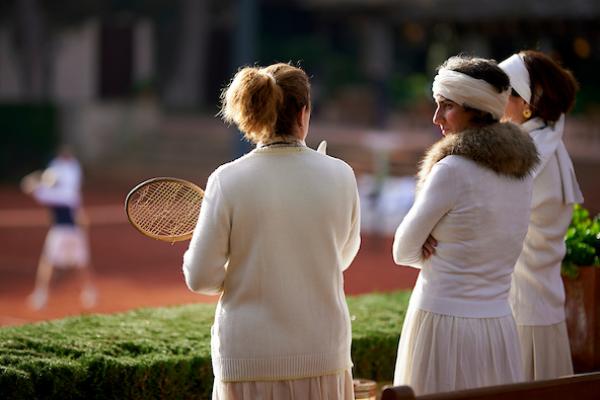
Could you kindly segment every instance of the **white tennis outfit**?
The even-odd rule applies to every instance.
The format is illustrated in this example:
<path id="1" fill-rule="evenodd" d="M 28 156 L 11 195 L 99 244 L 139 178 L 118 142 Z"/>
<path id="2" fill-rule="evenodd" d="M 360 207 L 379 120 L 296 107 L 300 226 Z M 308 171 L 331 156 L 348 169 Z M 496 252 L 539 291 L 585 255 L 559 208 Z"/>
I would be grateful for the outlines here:
<path id="1" fill-rule="evenodd" d="M 530 167 L 524 167 L 525 177 L 517 178 L 498 173 L 486 166 L 471 160 L 493 158 L 493 153 L 508 154 L 519 160 L 520 147 L 526 148 L 530 158 L 537 159 L 533 146 L 524 133 L 512 124 L 495 124 L 492 129 L 480 132 L 473 130 L 476 139 L 467 144 L 465 133 L 446 136 L 429 151 L 422 169 L 430 168 L 430 172 L 421 173 L 422 185 L 413 206 L 396 231 L 393 247 L 395 263 L 422 269 L 411 297 L 400 339 L 393 385 L 410 385 L 417 395 L 516 382 L 524 380 L 517 332 L 508 299 L 513 267 L 521 251 L 528 224 L 531 187 Z M 422 259 L 422 247 L 430 233 L 438 242 L 435 254 L 426 260 Z M 492 164 L 503 161 L 499 158 L 488 162 L 501 170 L 506 166 Z M 492 137 L 501 138 L 494 143 L 484 146 Z M 462 149 L 462 155 L 456 155 L 455 149 Z M 515 141 L 503 140 L 507 136 Z"/>
<path id="2" fill-rule="evenodd" d="M 522 126 L 530 135 L 535 143 L 541 158 L 540 164 L 535 170 L 529 227 L 524 243 L 523 250 L 515 266 L 510 295 L 510 300 L 520 335 L 525 375 L 528 380 L 550 379 L 574 373 L 565 321 L 565 293 L 560 273 L 561 263 L 566 250 L 564 240 L 564 236 L 571 220 L 573 204 L 584 202 L 576 179 L 571 161 L 562 142 L 564 115 L 552 126 L 548 126 L 538 117 L 525 122 Z"/>
<path id="3" fill-rule="evenodd" d="M 352 169 L 342 161 L 319 153 L 303 145 L 298 147 L 263 147 L 217 169 L 209 178 L 197 226 L 184 257 L 183 270 L 188 288 L 200 293 L 220 295 L 212 331 L 211 351 L 215 380 L 212 399 L 285 399 L 300 398 L 323 399 L 353 399 L 350 352 L 351 336 L 350 320 L 343 289 L 343 272 L 354 259 L 360 244 L 360 212 L 356 182 Z"/>
<path id="4" fill-rule="evenodd" d="M 51 186 L 39 186 L 33 193 L 35 199 L 50 209 L 53 221 L 45 240 L 43 251 L 43 257 L 56 268 L 83 268 L 89 264 L 89 245 L 87 236 L 84 231 L 76 222 L 76 213 L 81 204 L 81 187 L 82 175 L 81 168 L 76 159 L 57 157 L 49 164 L 48 170 L 57 178 L 55 184 Z"/>

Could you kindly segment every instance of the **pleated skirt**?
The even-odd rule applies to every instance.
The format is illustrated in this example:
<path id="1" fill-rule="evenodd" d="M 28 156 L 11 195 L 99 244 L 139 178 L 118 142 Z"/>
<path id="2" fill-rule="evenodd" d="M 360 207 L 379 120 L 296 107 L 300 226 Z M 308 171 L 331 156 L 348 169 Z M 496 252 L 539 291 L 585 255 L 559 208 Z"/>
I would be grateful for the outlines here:
<path id="1" fill-rule="evenodd" d="M 410 385 L 417 395 L 512 383 L 524 380 L 519 340 L 515 322 L 512 315 L 495 318 L 466 318 L 433 313 L 409 307 L 402 330 L 398 351 L 394 377 L 394 385 Z"/>
<path id="2" fill-rule="evenodd" d="M 569 340 L 565 321 L 557 324 L 545 326 L 528 326 L 518 325 L 517 328 L 520 340 L 524 371 L 526 380 L 537 380 L 552 379 L 573 374 L 573 368 Z"/>
<path id="3" fill-rule="evenodd" d="M 89 262 L 89 245 L 86 233 L 80 227 L 72 226 L 55 225 L 50 228 L 46 236 L 43 252 L 45 258 L 56 268 L 81 268 L 87 266 Z"/>
<path id="4" fill-rule="evenodd" d="M 337 374 L 314 377 L 302 379 L 274 381 L 225 382 L 215 379 L 213 387 L 212 400 L 301 400 L 305 399 L 316 400 L 354 400 L 352 375 L 349 369 Z"/>

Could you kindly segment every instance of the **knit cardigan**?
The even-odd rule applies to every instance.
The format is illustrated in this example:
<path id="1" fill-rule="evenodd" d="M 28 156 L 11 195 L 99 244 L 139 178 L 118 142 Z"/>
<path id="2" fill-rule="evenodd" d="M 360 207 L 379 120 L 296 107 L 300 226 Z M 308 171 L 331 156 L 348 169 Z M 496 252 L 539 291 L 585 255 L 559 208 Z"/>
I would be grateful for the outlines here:
<path id="1" fill-rule="evenodd" d="M 558 142 L 562 136 L 562 124 L 558 127 L 548 126 L 537 117 L 522 125 L 523 129 L 527 130 L 538 148 L 543 161 L 537 169 L 533 179 L 533 189 L 529 229 L 525 238 L 522 252 L 515 266 L 512 282 L 510 297 L 513 314 L 518 325 L 537 326 L 544 326 L 556 324 L 565 320 L 565 293 L 560 273 L 561 263 L 566 251 L 564 236 L 571 221 L 572 213 L 572 199 L 581 203 L 583 199 L 573 169 L 572 163 L 566 151 L 559 157 L 559 147 L 564 145 L 560 143 L 548 152 L 546 143 L 551 135 L 558 135 Z M 572 178 L 565 182 L 560 168 L 570 170 Z"/>
<path id="2" fill-rule="evenodd" d="M 413 206 L 396 231 L 393 246 L 393 256 L 396 263 L 421 269 L 411 300 L 411 306 L 439 314 L 480 318 L 505 316 L 511 313 L 508 298 L 513 267 L 521 251 L 528 224 L 532 182 L 531 173 L 539 159 L 532 140 L 514 124 L 498 123 L 486 127 L 473 129 L 447 136 L 434 145 L 427 153 L 419 172 L 418 192 Z M 422 256 L 422 247 L 430 234 L 438 241 L 435 254 L 425 260 Z"/>
<path id="3" fill-rule="evenodd" d="M 303 147 L 266 147 L 255 149 L 244 157 L 220 167 L 209 177 L 197 226 L 184 257 L 183 270 L 188 288 L 200 293 L 220 295 L 213 326 L 211 344 L 213 367 L 216 378 L 226 382 L 307 378 L 339 372 L 351 367 L 350 351 L 351 331 L 349 315 L 343 289 L 343 271 L 350 265 L 358 250 L 360 242 L 360 221 L 358 193 L 354 173 L 345 162 Z"/>

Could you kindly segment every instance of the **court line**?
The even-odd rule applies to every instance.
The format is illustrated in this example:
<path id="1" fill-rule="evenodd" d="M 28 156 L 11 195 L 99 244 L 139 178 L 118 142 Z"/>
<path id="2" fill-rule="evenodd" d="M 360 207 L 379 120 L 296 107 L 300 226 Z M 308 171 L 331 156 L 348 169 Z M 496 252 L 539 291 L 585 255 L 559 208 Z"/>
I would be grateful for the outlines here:
<path id="1" fill-rule="evenodd" d="M 23 318 L 0 315 L 0 327 L 4 326 L 21 325 L 29 323 L 35 322 L 35 320 L 30 318 Z"/>
<path id="2" fill-rule="evenodd" d="M 44 227 L 49 225 L 49 218 L 48 211 L 41 207 L 39 208 L 17 209 L 0 209 L 0 228 Z M 101 206 L 86 206 L 85 211 L 89 218 L 92 225 L 97 225 L 120 224 L 127 223 L 127 218 L 124 211 L 123 205 L 103 205 Z"/>

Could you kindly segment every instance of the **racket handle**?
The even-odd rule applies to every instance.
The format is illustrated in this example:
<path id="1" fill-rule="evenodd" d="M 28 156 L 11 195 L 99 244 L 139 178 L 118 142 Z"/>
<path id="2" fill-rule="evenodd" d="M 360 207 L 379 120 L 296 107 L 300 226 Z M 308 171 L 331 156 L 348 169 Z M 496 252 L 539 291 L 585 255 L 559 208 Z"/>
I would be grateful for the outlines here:
<path id="1" fill-rule="evenodd" d="M 317 153 L 318 152 L 322 154 L 326 154 L 327 143 L 324 139 L 323 141 L 321 141 L 317 149 Z"/>

